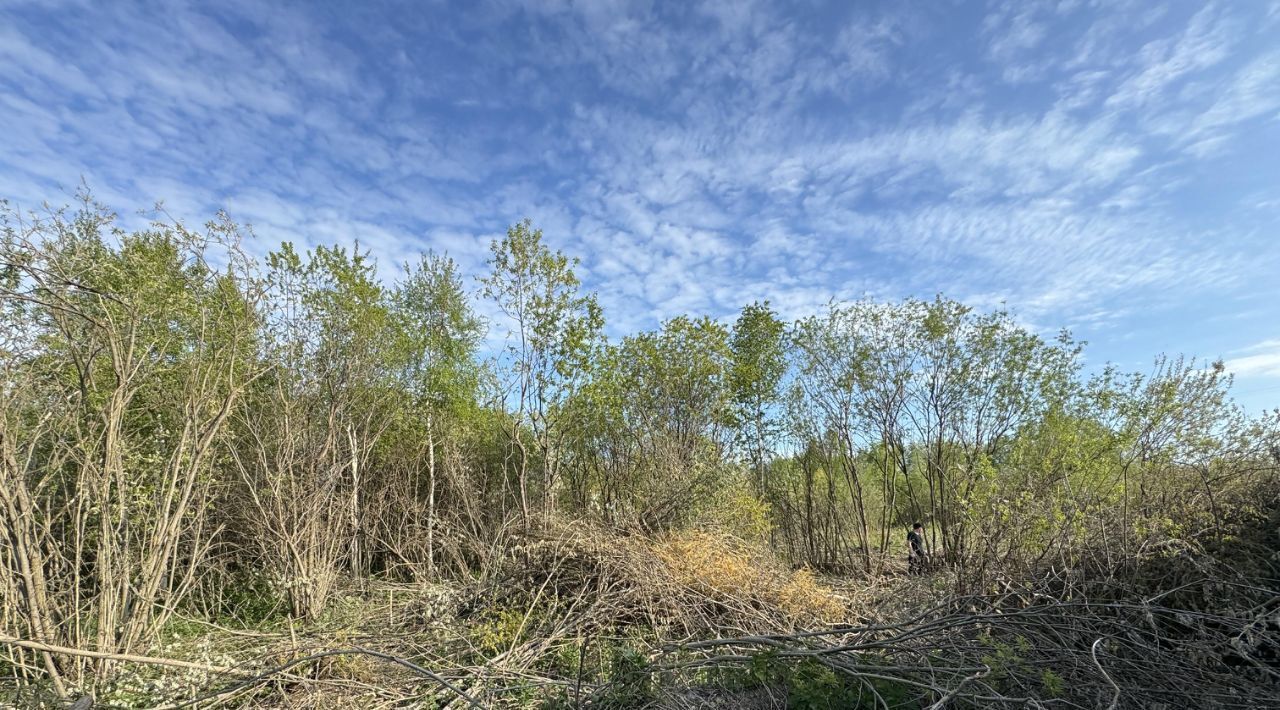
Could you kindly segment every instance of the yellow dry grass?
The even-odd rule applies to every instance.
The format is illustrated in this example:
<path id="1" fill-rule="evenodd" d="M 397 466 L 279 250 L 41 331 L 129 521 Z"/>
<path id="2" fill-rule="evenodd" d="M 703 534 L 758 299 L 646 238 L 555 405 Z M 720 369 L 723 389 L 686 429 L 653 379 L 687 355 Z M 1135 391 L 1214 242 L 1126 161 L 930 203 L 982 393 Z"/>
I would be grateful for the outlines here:
<path id="1" fill-rule="evenodd" d="M 654 543 L 653 551 L 676 581 L 713 598 L 757 600 L 777 609 L 797 623 L 830 623 L 842 620 L 847 614 L 847 603 L 807 568 L 794 571 L 782 569 L 776 562 L 757 552 L 741 540 L 725 534 L 703 531 L 688 531 L 672 534 Z"/>

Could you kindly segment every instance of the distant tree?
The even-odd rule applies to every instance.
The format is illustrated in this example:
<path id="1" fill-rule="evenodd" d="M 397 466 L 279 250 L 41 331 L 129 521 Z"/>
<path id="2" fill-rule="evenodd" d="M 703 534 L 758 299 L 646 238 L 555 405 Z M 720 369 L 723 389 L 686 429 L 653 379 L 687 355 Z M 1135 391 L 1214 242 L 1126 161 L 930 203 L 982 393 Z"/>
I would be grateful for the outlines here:
<path id="1" fill-rule="evenodd" d="M 940 298 L 930 302 L 832 304 L 827 313 L 797 321 L 791 335 L 797 372 L 790 401 L 793 430 L 821 460 L 828 500 L 847 489 L 861 565 L 874 569 L 873 546 L 883 555 L 891 546 L 890 528 L 901 515 L 927 519 L 933 547 L 961 566 L 976 543 L 977 517 L 986 513 L 984 493 L 994 494 L 991 473 L 996 462 L 1006 458 L 1017 433 L 1063 402 L 1076 375 L 1078 349 L 1066 335 L 1050 343 L 1013 322 L 1007 313 L 976 314 L 962 304 Z M 898 502 L 899 490 L 905 492 L 907 511 Z M 839 471 L 840 486 L 830 477 Z"/>

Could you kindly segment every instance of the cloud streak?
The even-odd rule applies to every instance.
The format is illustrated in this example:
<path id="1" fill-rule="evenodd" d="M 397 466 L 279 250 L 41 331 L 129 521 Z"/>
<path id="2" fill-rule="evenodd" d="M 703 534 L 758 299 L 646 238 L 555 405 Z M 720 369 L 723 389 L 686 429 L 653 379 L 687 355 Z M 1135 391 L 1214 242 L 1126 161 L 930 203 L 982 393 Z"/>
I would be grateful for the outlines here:
<path id="1" fill-rule="evenodd" d="M 1280 339 L 1272 339 L 1255 344 L 1242 350 L 1238 356 L 1229 359 L 1224 362 L 1225 369 L 1239 377 L 1257 377 L 1280 378 Z"/>

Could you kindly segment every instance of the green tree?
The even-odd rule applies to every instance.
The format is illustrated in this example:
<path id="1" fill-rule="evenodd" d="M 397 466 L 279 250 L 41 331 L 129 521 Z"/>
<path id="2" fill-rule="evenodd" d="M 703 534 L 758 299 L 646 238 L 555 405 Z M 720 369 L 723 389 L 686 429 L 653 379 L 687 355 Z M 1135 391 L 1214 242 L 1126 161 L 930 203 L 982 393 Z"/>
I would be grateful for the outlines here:
<path id="1" fill-rule="evenodd" d="M 374 451 L 396 419 L 401 399 L 396 374 L 403 369 L 407 356 L 406 340 L 391 307 L 389 292 L 377 278 L 373 262 L 359 250 L 319 247 L 302 257 L 289 243 L 268 256 L 269 297 L 264 314 L 263 356 L 273 366 L 270 374 L 243 404 L 236 419 L 240 441 L 231 453 L 242 480 L 240 512 L 267 570 L 271 570 L 285 590 L 294 614 L 315 619 L 323 610 L 343 564 L 360 576 L 371 570 L 372 525 L 368 490 Z"/>
<path id="2" fill-rule="evenodd" d="M 602 515 L 612 523 L 652 530 L 665 529 L 694 519 L 718 495 L 725 480 L 725 457 L 732 421 L 729 382 L 731 354 L 728 329 L 711 319 L 680 316 L 664 323 L 659 331 L 638 333 L 602 350 L 595 360 L 591 380 L 576 397 L 571 410 L 582 438 L 575 447 L 573 479 L 580 485 L 595 485 Z M 579 500 L 591 497 L 578 493 Z"/>
<path id="3" fill-rule="evenodd" d="M 569 432 L 560 425 L 561 409 L 584 379 L 589 358 L 603 329 L 603 317 L 594 294 L 582 295 L 573 267 L 579 262 L 545 246 L 542 233 L 527 220 L 509 228 L 504 238 L 491 244 L 491 273 L 482 280 L 484 292 L 511 321 L 506 354 L 512 375 L 509 394 L 515 410 L 508 437 L 517 459 L 515 475 L 521 514 L 527 522 L 531 518 L 530 479 L 536 461 L 540 459 L 540 484 L 543 512 L 553 513 L 564 441 Z M 526 429 L 532 439 L 532 449 L 526 439 Z"/>
<path id="4" fill-rule="evenodd" d="M 866 373 L 867 347 L 861 336 L 861 308 L 855 305 L 844 306 L 832 304 L 825 314 L 800 320 L 794 326 L 789 339 L 795 352 L 796 373 L 789 399 L 789 418 L 793 432 L 808 448 L 809 456 L 802 458 L 806 465 L 806 506 L 811 509 L 818 494 L 824 496 L 828 523 L 827 544 L 845 548 L 841 532 L 845 516 L 835 513 L 842 485 L 851 505 L 855 537 L 854 548 L 859 565 L 870 574 L 874 566 L 871 545 L 872 523 L 859 453 L 870 444 L 869 423 L 859 415 L 860 386 Z M 819 546 L 811 539 L 805 547 L 814 550 Z M 815 526 L 807 527 L 810 536 L 819 532 Z M 825 484 L 820 492 L 812 487 L 818 482 Z"/>
<path id="5" fill-rule="evenodd" d="M 779 401 L 781 383 L 787 368 L 785 345 L 785 324 L 778 318 L 767 302 L 745 306 L 734 326 L 731 339 L 732 363 L 729 381 L 740 445 L 748 451 L 748 458 L 754 470 L 758 494 L 765 495 L 769 456 L 779 429 L 776 421 L 770 416 L 771 410 Z"/>
<path id="6" fill-rule="evenodd" d="M 485 328 L 471 307 L 454 261 L 448 257 L 428 253 L 415 267 L 406 269 L 407 275 L 397 288 L 394 297 L 395 310 L 408 345 L 406 368 L 402 385 L 410 399 L 407 414 L 421 427 L 420 434 L 425 441 L 425 461 L 420 462 L 427 472 L 426 494 L 425 553 L 429 573 L 435 571 L 439 458 L 437 453 L 443 428 L 466 416 L 466 411 L 475 406 L 481 379 L 481 368 L 475 355 Z M 419 431 L 416 425 L 408 428 L 416 436 Z"/>

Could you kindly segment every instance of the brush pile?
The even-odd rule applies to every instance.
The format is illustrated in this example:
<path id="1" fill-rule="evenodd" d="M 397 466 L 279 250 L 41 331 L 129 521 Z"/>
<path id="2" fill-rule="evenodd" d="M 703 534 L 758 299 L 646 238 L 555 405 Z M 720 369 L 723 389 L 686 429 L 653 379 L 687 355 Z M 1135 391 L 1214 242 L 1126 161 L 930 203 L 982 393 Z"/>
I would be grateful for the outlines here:
<path id="1" fill-rule="evenodd" d="M 368 583 L 344 587 L 332 612 L 317 623 L 284 622 L 271 629 L 232 629 L 196 621 L 156 650 L 166 657 L 126 663 L 102 707 L 356 707 L 951 708 L 1024 707 L 1109 708 L 1252 708 L 1277 706 L 1280 695 L 1280 560 L 1241 543 L 1253 565 L 1220 560 L 1195 540 L 1160 547 L 1123 570 L 1046 571 L 1032 580 L 993 580 L 987 593 L 956 596 L 950 572 L 867 580 L 856 600 L 807 570 L 789 570 L 759 548 L 725 534 L 695 530 L 655 537 L 625 536 L 592 527 L 565 526 L 511 535 L 491 548 L 484 575 L 466 584 Z M 26 703 L 54 707 L 51 699 L 31 696 Z M 177 657 L 190 662 L 184 669 L 161 664 Z"/>

